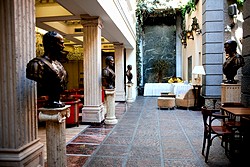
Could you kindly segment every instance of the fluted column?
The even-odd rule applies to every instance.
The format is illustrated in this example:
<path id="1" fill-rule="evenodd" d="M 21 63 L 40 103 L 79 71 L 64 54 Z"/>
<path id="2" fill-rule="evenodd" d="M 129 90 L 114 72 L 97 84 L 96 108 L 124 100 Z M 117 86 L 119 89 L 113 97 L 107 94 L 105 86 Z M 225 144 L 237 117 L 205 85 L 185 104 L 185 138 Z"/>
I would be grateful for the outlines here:
<path id="1" fill-rule="evenodd" d="M 124 63 L 124 48 L 123 44 L 117 43 L 114 44 L 115 50 L 115 73 L 116 77 L 115 84 L 115 89 L 116 93 L 115 97 L 115 101 L 124 101 L 126 100 L 125 95 L 125 86 Z"/>
<path id="2" fill-rule="evenodd" d="M 95 122 L 99 123 L 104 120 L 103 106 L 101 96 L 101 70 L 102 72 L 101 65 L 101 35 L 102 23 L 100 18 L 87 15 L 81 15 L 81 24 L 83 25 L 84 35 L 83 45 L 84 65 L 83 70 L 84 68 L 84 105 L 82 111 L 82 122 Z"/>
<path id="3" fill-rule="evenodd" d="M 28 61 L 35 57 L 35 4 L 35 0 L 10 0 L 6 1 L 0 0 L 0 27 L 1 31 L 0 40 L 0 166 L 44 166 L 43 149 L 43 145 L 38 138 L 38 130 L 36 106 L 36 85 L 34 81 L 26 79 L 26 65 Z"/>

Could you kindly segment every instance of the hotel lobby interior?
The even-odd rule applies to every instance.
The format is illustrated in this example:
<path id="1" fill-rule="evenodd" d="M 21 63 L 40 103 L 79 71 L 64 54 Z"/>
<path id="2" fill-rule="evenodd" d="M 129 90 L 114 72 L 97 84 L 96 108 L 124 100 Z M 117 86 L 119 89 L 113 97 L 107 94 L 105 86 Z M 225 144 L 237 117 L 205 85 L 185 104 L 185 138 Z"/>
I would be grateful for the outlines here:
<path id="1" fill-rule="evenodd" d="M 250 14 L 247 8 L 250 0 L 177 0 L 115 0 L 109 1 L 83 0 L 11 0 L 0 2 L 0 12 L 2 35 L 0 35 L 0 118 L 0 167 L 4 166 L 87 167 L 193 167 L 208 167 L 249 166 L 248 153 L 250 149 L 250 99 L 249 80 L 250 30 Z M 67 106 L 59 108 L 47 108 L 48 96 L 39 89 L 39 84 L 27 78 L 27 63 L 35 57 L 44 56 L 43 36 L 49 31 L 55 31 L 62 35 L 64 42 L 64 54 L 59 60 L 67 72 L 67 83 L 60 95 L 60 101 Z M 223 70 L 224 62 L 230 60 L 230 54 L 226 51 L 225 43 L 229 38 L 237 42 L 237 54 L 243 56 L 244 62 L 235 75 L 235 83 L 229 83 Z M 106 89 L 103 82 L 103 69 L 107 67 L 106 57 L 114 57 L 115 89 Z M 134 67 L 130 71 L 132 76 L 131 83 L 126 75 L 128 66 Z"/>

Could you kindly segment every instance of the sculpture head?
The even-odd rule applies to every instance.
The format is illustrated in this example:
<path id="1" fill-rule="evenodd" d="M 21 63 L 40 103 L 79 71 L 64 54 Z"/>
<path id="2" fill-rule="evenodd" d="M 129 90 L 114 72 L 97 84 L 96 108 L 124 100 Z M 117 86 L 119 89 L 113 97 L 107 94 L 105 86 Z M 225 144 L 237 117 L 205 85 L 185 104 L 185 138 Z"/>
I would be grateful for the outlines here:
<path id="1" fill-rule="evenodd" d="M 61 55 L 63 54 L 64 44 L 64 40 L 62 36 L 58 33 L 54 31 L 48 31 L 43 37 L 43 41 L 44 51 L 45 51 L 44 55 L 49 55 L 49 57 L 53 60 L 58 60 Z"/>
<path id="2" fill-rule="evenodd" d="M 132 65 L 127 65 L 127 69 L 130 70 L 132 70 Z"/>
<path id="3" fill-rule="evenodd" d="M 107 66 L 113 67 L 114 65 L 114 60 L 112 56 L 107 56 L 105 60 Z"/>
<path id="4" fill-rule="evenodd" d="M 231 53 L 236 53 L 237 45 L 236 41 L 232 40 L 229 40 L 225 42 L 224 45 L 225 50 L 226 54 L 230 55 L 229 56 L 233 54 Z"/>

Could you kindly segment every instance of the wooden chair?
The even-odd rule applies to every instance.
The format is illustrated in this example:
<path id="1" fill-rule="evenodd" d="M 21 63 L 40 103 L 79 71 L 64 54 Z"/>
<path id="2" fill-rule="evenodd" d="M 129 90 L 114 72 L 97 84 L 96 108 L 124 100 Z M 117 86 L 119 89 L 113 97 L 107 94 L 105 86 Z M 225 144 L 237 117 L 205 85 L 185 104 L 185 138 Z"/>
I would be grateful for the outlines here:
<path id="1" fill-rule="evenodd" d="M 226 126 L 222 125 L 214 125 L 214 121 L 217 120 L 221 121 L 228 117 L 228 116 L 218 113 L 219 110 L 207 109 L 207 107 L 203 106 L 202 105 L 201 111 L 202 111 L 204 127 L 204 133 L 202 151 L 202 155 L 204 155 L 205 149 L 206 146 L 206 150 L 205 161 L 207 164 L 209 153 L 210 147 L 212 144 L 213 139 L 217 137 L 221 137 L 222 141 L 222 143 L 224 142 L 225 144 L 224 149 L 225 147 L 225 152 L 227 155 L 229 151 L 228 148 L 228 144 L 232 134 L 231 130 Z"/>

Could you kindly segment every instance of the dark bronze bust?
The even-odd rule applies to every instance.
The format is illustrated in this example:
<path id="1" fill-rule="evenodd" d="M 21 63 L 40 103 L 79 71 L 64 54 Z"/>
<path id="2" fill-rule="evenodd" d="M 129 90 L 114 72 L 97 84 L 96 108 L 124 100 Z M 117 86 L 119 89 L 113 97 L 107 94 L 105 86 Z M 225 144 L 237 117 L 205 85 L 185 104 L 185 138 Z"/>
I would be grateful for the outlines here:
<path id="1" fill-rule="evenodd" d="M 63 51 L 64 47 L 64 41 L 62 36 L 56 32 L 52 31 L 46 33 L 43 37 L 44 55 L 41 57 L 37 57 L 33 59 L 27 64 L 26 73 L 26 77 L 29 79 L 36 81 L 38 86 L 38 91 L 44 95 L 48 95 L 48 101 L 46 106 L 44 107 L 53 108 L 58 108 L 63 107 L 66 105 L 60 101 L 60 95 L 63 91 L 65 89 L 67 74 L 64 68 L 60 62 L 58 61 L 60 58 L 64 53 Z"/>
<path id="2" fill-rule="evenodd" d="M 229 40 L 225 42 L 224 46 L 226 54 L 226 60 L 223 65 L 223 73 L 226 77 L 227 80 L 223 82 L 225 83 L 230 84 L 236 84 L 237 82 L 234 78 L 236 75 L 239 68 L 244 66 L 244 58 L 236 52 L 237 45 L 236 41 L 232 40 Z"/>
<path id="3" fill-rule="evenodd" d="M 132 67 L 132 65 L 128 65 L 127 68 L 126 74 L 128 81 L 127 83 L 132 83 L 132 81 L 131 81 L 133 77 L 133 74 L 131 73 Z"/>
<path id="4" fill-rule="evenodd" d="M 106 66 L 102 71 L 102 83 L 105 89 L 114 89 L 115 87 L 115 79 L 114 64 L 114 60 L 112 56 L 107 56 L 105 60 L 106 60 L 105 63 L 106 61 Z"/>

